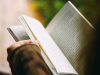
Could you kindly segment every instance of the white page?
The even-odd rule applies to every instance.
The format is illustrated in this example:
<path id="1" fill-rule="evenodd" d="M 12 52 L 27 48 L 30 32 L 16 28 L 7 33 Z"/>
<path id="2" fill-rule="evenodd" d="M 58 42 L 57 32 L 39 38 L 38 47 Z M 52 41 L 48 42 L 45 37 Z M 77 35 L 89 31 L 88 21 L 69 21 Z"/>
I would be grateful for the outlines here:
<path id="1" fill-rule="evenodd" d="M 61 51 L 59 49 L 52 39 L 51 39 L 49 35 L 41 24 L 42 23 L 40 23 L 36 20 L 32 18 L 25 16 L 23 16 L 24 20 L 24 22 L 21 16 L 21 19 L 19 20 L 22 20 L 21 23 L 22 21 L 25 23 L 23 23 L 22 23 L 24 27 L 27 29 L 26 25 L 25 24 L 26 21 L 28 23 L 26 23 L 28 27 L 29 30 L 30 28 L 30 30 L 35 36 L 39 41 L 42 47 L 45 51 L 45 52 L 49 58 L 50 60 L 50 62 L 51 60 L 57 72 L 58 73 L 62 73 L 69 74 L 67 73 L 72 74 L 77 74 L 75 70 L 73 68 L 69 62 L 65 57 Z"/>
<path id="2" fill-rule="evenodd" d="M 30 30 L 26 24 L 25 24 L 23 19 L 19 17 L 18 18 L 22 25 L 26 25 L 24 26 L 23 26 L 31 40 L 33 42 L 36 40 L 34 35 L 28 30 Z M 23 20 L 23 21 L 22 22 L 22 20 Z"/>
<path id="3" fill-rule="evenodd" d="M 68 2 L 60 11 L 53 19 L 49 24 L 46 29 L 50 35 L 62 51 L 66 57 L 67 59 L 68 57 L 68 59 L 74 68 L 79 72 L 80 70 L 83 71 L 84 71 L 83 68 L 84 70 L 85 59 L 84 62 L 79 64 L 82 66 L 77 65 L 80 63 L 78 63 L 78 59 L 82 49 L 93 39 L 94 31 L 95 31 L 93 27 L 86 19 L 71 3 L 72 2 Z M 80 69 L 78 68 L 77 70 L 77 67 L 80 67 Z"/>
<path id="4" fill-rule="evenodd" d="M 12 26 L 8 28 L 7 28 L 10 33 L 15 40 L 15 41 L 26 40 L 30 39 L 25 30 L 22 26 Z"/>

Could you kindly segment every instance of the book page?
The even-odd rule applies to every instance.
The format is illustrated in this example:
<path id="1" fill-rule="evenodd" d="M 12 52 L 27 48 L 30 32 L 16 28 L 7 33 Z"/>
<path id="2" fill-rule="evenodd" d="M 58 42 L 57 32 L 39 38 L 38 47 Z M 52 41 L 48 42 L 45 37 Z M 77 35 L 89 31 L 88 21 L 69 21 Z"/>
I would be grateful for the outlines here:
<path id="1" fill-rule="evenodd" d="M 77 73 L 67 59 L 63 54 L 59 48 L 55 43 L 48 33 L 47 32 L 40 22 L 35 19 L 31 18 L 32 17 L 24 16 L 24 15 L 20 17 L 19 16 L 20 20 L 23 20 L 20 22 L 24 22 L 22 23 L 25 28 L 25 29 L 29 29 L 28 33 L 30 31 L 36 38 L 39 42 L 41 47 L 45 53 L 48 58 L 49 58 L 50 62 L 52 62 L 53 66 L 54 67 L 56 72 L 59 74 L 77 74 Z"/>
<path id="2" fill-rule="evenodd" d="M 69 1 L 60 11 L 53 19 L 49 24 L 46 29 L 50 35 L 62 51 L 63 53 L 72 65 L 77 71 L 79 74 L 80 75 L 79 70 L 83 71 L 84 66 L 85 62 L 84 62 L 80 64 L 82 66 L 78 66 L 81 68 L 79 69 L 77 69 L 78 65 L 78 59 L 80 56 L 81 50 L 87 45 L 88 45 L 91 40 L 93 40 L 94 36 L 94 31 L 95 31 L 91 24 L 87 21 L 85 17 L 83 17 L 83 16 Z"/>
<path id="3" fill-rule="evenodd" d="M 12 26 L 8 28 L 7 28 L 10 33 L 15 40 L 15 41 L 26 40 L 30 39 L 25 30 L 22 26 Z"/>

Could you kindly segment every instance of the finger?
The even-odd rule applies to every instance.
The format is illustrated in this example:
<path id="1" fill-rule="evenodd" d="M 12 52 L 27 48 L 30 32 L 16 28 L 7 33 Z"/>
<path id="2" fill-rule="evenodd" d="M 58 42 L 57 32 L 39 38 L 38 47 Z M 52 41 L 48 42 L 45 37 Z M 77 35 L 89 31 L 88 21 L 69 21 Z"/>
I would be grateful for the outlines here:
<path id="1" fill-rule="evenodd" d="M 36 39 L 33 43 L 32 41 L 32 44 L 37 44 L 35 45 L 39 46 L 39 43 Z"/>
<path id="2" fill-rule="evenodd" d="M 18 42 L 17 42 L 13 44 L 7 48 L 7 52 L 8 54 L 12 52 L 15 48 L 22 46 L 22 45 L 32 43 L 32 41 L 30 40 L 23 40 Z"/>
<path id="3" fill-rule="evenodd" d="M 33 42 L 30 40 L 23 40 L 16 43 L 17 44 L 21 45 L 20 46 L 25 44 L 29 44 Z"/>
<path id="4" fill-rule="evenodd" d="M 17 42 L 13 44 L 7 48 L 7 51 L 13 48 L 16 48 L 22 45 L 32 43 L 32 41 L 30 40 L 23 40 L 18 42 Z"/>

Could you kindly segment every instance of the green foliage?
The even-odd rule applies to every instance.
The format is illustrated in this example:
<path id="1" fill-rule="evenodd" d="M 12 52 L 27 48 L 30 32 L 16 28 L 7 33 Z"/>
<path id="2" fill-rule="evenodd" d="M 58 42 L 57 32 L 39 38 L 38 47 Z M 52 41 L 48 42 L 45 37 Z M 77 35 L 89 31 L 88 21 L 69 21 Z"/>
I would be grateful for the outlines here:
<path id="1" fill-rule="evenodd" d="M 40 10 L 41 13 L 43 17 L 45 22 L 45 27 L 55 15 L 63 6 L 67 1 L 68 0 L 64 1 L 66 0 L 32 0 L 31 2 L 35 3 L 35 7 L 36 6 L 38 10 Z"/>
<path id="2" fill-rule="evenodd" d="M 45 23 L 45 27 L 55 15 L 63 6 L 68 0 L 32 0 L 32 2 L 34 2 L 37 8 L 37 10 L 38 8 L 43 16 Z M 92 24 L 94 24 L 98 23 L 98 21 L 100 14 L 99 16 L 100 11 L 99 6 L 100 8 L 100 2 L 97 0 L 70 0 L 80 11 L 91 23 L 92 21 Z"/>

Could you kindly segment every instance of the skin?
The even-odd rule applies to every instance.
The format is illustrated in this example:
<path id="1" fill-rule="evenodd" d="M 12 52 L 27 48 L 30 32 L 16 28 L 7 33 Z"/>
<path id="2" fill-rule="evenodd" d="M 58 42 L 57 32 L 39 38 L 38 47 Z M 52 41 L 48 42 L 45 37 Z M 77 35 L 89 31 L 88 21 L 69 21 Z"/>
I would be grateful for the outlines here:
<path id="1" fill-rule="evenodd" d="M 7 48 L 7 52 L 8 56 L 7 57 L 7 61 L 9 62 L 11 54 L 16 48 L 26 44 L 37 44 L 35 45 L 39 46 L 39 42 L 35 40 L 33 43 L 31 40 L 21 40 L 23 41 L 19 41 L 13 44 Z"/>

